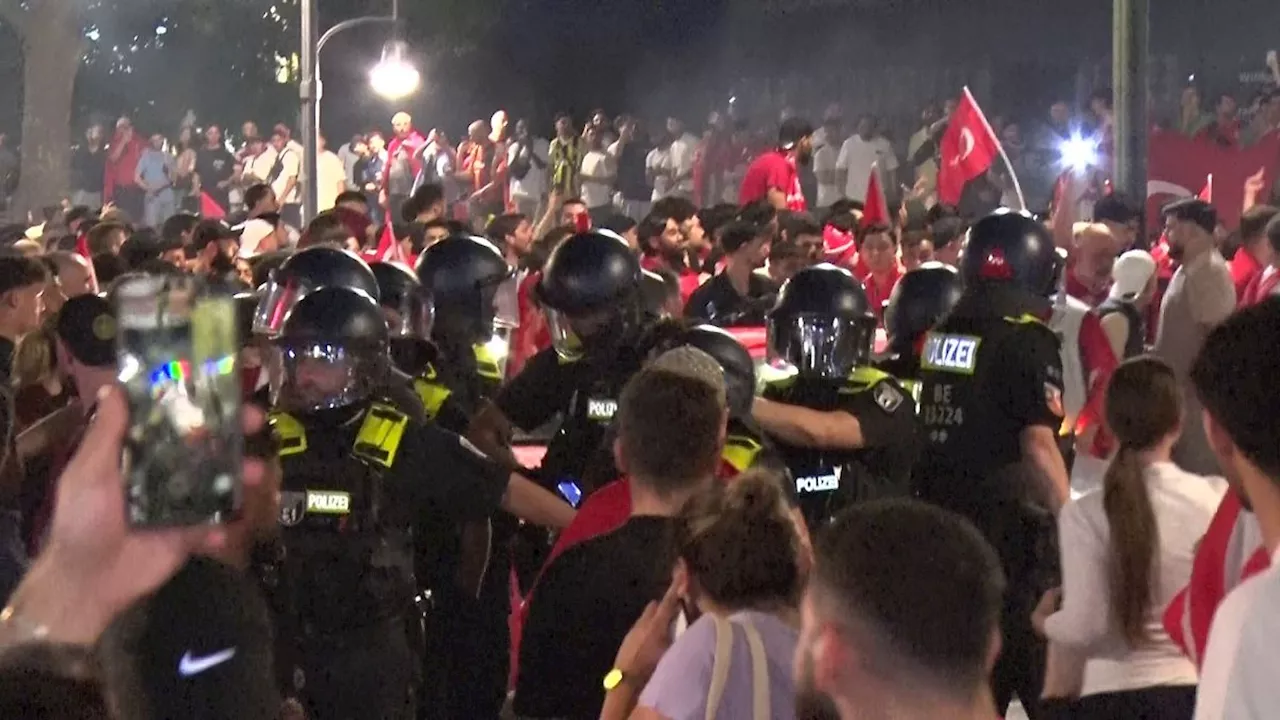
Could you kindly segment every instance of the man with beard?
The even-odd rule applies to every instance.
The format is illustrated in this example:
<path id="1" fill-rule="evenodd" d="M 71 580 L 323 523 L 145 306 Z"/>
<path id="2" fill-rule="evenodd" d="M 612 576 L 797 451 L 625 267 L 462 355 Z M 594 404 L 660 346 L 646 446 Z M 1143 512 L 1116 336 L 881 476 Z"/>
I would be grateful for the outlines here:
<path id="1" fill-rule="evenodd" d="M 812 143 L 813 127 L 807 122 L 798 118 L 789 118 L 780 126 L 777 149 L 761 154 L 747 169 L 739 194 L 739 204 L 744 205 L 764 199 L 777 210 L 806 211 L 807 205 L 800 184 L 798 166 L 808 164 L 812 158 Z"/>
<path id="2" fill-rule="evenodd" d="M 1173 203 L 1164 209 L 1170 257 L 1180 263 L 1164 295 L 1153 354 L 1167 362 L 1176 372 L 1182 384 L 1187 418 L 1200 418 L 1200 405 L 1187 380 L 1191 365 L 1212 329 L 1231 314 L 1236 304 L 1236 291 L 1226 262 L 1215 247 L 1214 232 L 1218 217 L 1212 206 L 1196 197 Z M 1204 475 L 1219 475 L 1218 464 L 1209 446 L 1201 422 L 1184 422 L 1183 432 L 1173 452 L 1173 459 L 1182 469 Z"/>
<path id="3" fill-rule="evenodd" d="M 204 220 L 198 224 L 192 234 L 192 246 L 196 254 L 192 266 L 193 273 L 204 278 L 212 285 L 218 287 L 226 287 L 235 274 L 234 259 L 238 253 L 241 231 L 232 229 L 220 221 L 212 220 Z"/>
<path id="4" fill-rule="evenodd" d="M 999 621 L 1005 582 L 996 554 L 974 527 L 957 515 L 912 501 L 893 500 L 861 504 L 838 517 L 815 549 L 814 571 L 801 606 L 801 632 L 795 659 L 799 705 L 805 709 L 825 694 L 842 719 L 873 716 L 907 720 L 991 720 L 997 717 L 988 680 L 1000 649 Z"/>

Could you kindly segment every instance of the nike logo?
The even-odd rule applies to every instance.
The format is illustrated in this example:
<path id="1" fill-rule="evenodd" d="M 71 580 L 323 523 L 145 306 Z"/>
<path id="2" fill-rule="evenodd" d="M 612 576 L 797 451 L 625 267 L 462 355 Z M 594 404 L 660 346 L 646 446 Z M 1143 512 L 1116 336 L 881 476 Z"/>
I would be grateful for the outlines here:
<path id="1" fill-rule="evenodd" d="M 236 653 L 236 648 L 232 647 L 215 653 L 201 656 L 194 656 L 189 649 L 180 660 L 178 668 L 179 674 L 184 677 L 190 677 L 204 672 L 233 658 Z"/>

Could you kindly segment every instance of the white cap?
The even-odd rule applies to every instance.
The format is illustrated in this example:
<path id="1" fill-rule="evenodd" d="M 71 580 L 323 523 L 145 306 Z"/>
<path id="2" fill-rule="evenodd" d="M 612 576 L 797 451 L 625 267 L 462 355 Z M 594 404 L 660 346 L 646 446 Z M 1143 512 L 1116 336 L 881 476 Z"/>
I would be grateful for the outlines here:
<path id="1" fill-rule="evenodd" d="M 242 258 L 249 258 L 257 255 L 261 241 L 275 231 L 275 225 L 265 220 L 255 218 L 247 221 L 237 228 L 241 231 L 238 256 Z"/>
<path id="2" fill-rule="evenodd" d="M 1121 300 L 1133 300 L 1139 297 L 1156 271 L 1156 263 L 1148 252 L 1141 250 L 1132 250 L 1124 253 L 1114 263 L 1112 273 L 1113 283 L 1109 293 L 1109 297 Z"/>

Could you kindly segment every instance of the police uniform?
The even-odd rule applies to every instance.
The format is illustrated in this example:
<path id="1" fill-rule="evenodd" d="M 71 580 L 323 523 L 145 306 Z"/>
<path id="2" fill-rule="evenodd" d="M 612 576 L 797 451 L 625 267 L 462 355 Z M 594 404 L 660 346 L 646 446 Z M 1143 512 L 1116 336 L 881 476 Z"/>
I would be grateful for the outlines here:
<path id="1" fill-rule="evenodd" d="M 947 318 L 926 335 L 921 359 L 922 381 L 920 412 L 926 446 L 914 477 L 920 498 L 969 517 L 999 553 L 1008 581 L 1003 622 L 1003 651 L 992 676 L 998 711 L 1002 713 L 1015 692 L 1034 718 L 1043 679 L 1045 645 L 1030 628 L 1030 615 L 1042 592 L 1057 584 L 1055 525 L 1040 493 L 1041 481 L 1025 463 L 1022 448 L 1022 431 L 1040 425 L 1056 433 L 1063 416 L 1063 375 L 1057 335 L 1041 320 L 1049 314 L 1059 264 L 1048 232 L 1027 215 L 1002 210 L 978 222 L 972 230 L 962 270 L 966 291 Z"/>
<path id="2" fill-rule="evenodd" d="M 876 362 L 876 367 L 896 378 L 911 395 L 918 409 L 920 402 L 920 351 L 925 334 L 945 318 L 959 300 L 962 290 L 961 278 L 955 268 L 939 262 L 928 262 L 905 273 L 894 286 L 884 313 L 885 327 L 888 341 L 887 354 Z"/>
<path id="3" fill-rule="evenodd" d="M 871 367 L 859 367 L 843 380 L 826 380 L 795 375 L 767 382 L 763 394 L 766 399 L 821 411 L 843 411 L 858 419 L 866 445 L 859 449 L 833 450 L 799 447 L 774 438 L 773 442 L 790 472 L 795 496 L 810 526 L 816 528 L 824 526 L 834 514 L 844 507 L 867 500 L 907 495 L 917 445 L 915 411 L 908 392 L 889 374 Z"/>
<path id="4" fill-rule="evenodd" d="M 786 373 L 765 380 L 764 399 L 824 412 L 844 411 L 859 421 L 863 439 L 862 446 L 832 450 L 797 446 L 778 438 L 773 438 L 789 470 L 799 504 L 810 527 L 821 528 L 842 508 L 866 500 L 904 495 L 908 492 L 911 466 L 918 442 L 914 406 L 907 391 L 890 375 L 868 365 L 876 322 L 863 287 L 847 270 L 826 263 L 800 271 L 784 285 L 767 322 L 771 352 L 790 366 Z"/>
<path id="5" fill-rule="evenodd" d="M 280 522 L 282 551 L 268 575 L 281 615 L 279 625 L 297 663 L 292 678 L 295 693 L 308 704 L 310 718 L 412 718 L 422 630 L 413 560 L 414 528 L 441 515 L 454 522 L 486 517 L 500 505 L 510 475 L 458 436 L 419 422 L 372 391 L 386 371 L 387 325 L 368 295 L 343 288 L 321 288 L 297 303 L 290 311 L 277 341 L 283 370 L 272 382 L 277 407 L 270 420 L 278 439 L 282 470 Z"/>
<path id="6" fill-rule="evenodd" d="M 502 383 L 501 365 L 487 345 L 478 344 L 472 347 L 475 361 L 474 371 L 468 383 L 465 378 L 457 378 L 439 368 L 439 361 L 427 363 L 425 368 L 412 379 L 413 388 L 425 410 L 426 418 L 453 432 L 464 434 L 477 408 L 477 400 L 495 397 Z"/>

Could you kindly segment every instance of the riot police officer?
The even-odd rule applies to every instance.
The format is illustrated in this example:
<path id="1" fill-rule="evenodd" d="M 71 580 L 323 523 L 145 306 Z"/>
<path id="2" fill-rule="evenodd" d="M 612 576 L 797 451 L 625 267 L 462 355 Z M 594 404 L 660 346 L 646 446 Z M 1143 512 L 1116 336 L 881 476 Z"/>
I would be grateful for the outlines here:
<path id="1" fill-rule="evenodd" d="M 313 718 L 412 718 L 417 614 L 411 536 L 419 522 L 441 513 L 456 521 L 483 518 L 502 506 L 539 524 L 562 527 L 572 519 L 572 511 L 554 496 L 502 468 L 457 435 L 418 422 L 379 394 L 389 370 L 388 327 L 374 299 L 360 291 L 330 286 L 310 292 L 287 312 L 275 342 L 271 424 L 279 439 L 282 474 L 281 516 L 283 552 L 276 575 L 288 612 L 278 625 L 291 635 L 298 660 L 294 681 Z"/>
<path id="2" fill-rule="evenodd" d="M 403 264 L 395 262 L 374 262 L 369 264 L 378 288 L 377 297 L 390 331 L 390 351 L 392 362 L 397 369 L 412 377 L 423 373 L 435 358 L 435 349 L 429 340 L 434 318 L 434 304 L 430 295 L 422 286 L 415 272 Z"/>
<path id="3" fill-rule="evenodd" d="M 878 368 L 895 376 L 919 403 L 920 353 L 925 334 L 942 320 L 958 302 L 962 289 L 961 277 L 956 269 L 940 262 L 928 262 L 905 273 L 896 284 L 890 296 L 884 315 L 888 343 L 886 355 L 877 364 Z"/>
<path id="4" fill-rule="evenodd" d="M 277 335 L 284 320 L 293 306 L 311 293 L 323 288 L 338 287 L 356 290 L 377 301 L 380 295 L 378 281 L 370 267 L 359 257 L 350 251 L 325 245 L 307 248 L 292 255 L 273 271 L 268 281 L 258 292 L 258 304 L 254 319 L 254 334 L 267 338 Z M 421 401 L 411 390 L 411 378 L 394 367 L 385 375 L 385 386 L 379 390 L 386 398 L 417 421 L 427 420 Z"/>
<path id="5" fill-rule="evenodd" d="M 575 234 L 556 248 L 548 259 L 535 292 L 545 311 L 554 346 L 537 354 L 475 417 L 468 436 L 492 454 L 510 446 L 513 426 L 528 432 L 544 425 L 561 413 L 562 423 L 549 444 L 540 472 L 542 485 L 555 488 L 560 482 L 574 483 L 586 494 L 617 477 L 610 449 L 605 442 L 623 385 L 641 366 L 646 353 L 640 343 L 646 326 L 641 294 L 641 270 L 637 258 L 622 238 L 606 230 Z"/>
<path id="6" fill-rule="evenodd" d="M 982 530 L 1001 556 L 1009 583 L 1003 631 L 1003 651 L 993 676 L 998 708 L 1002 714 L 1015 691 L 1034 719 L 1042 682 L 1044 648 L 1031 631 L 1029 616 L 1046 584 L 1056 552 L 1052 550 L 1053 516 L 1069 495 L 1067 474 L 1055 437 L 1063 416 L 1063 374 L 1057 338 L 1047 325 L 1060 266 L 1051 234 L 1028 214 L 1001 209 L 972 226 L 961 267 L 965 291 L 946 319 L 927 335 L 921 358 L 921 415 L 927 445 L 915 473 L 920 497 L 967 516 Z"/>
<path id="7" fill-rule="evenodd" d="M 770 352 L 790 366 L 787 375 L 767 381 L 762 398 L 754 401 L 753 416 L 778 447 L 791 472 L 799 502 L 810 527 L 821 528 L 840 508 L 867 499 L 907 494 L 910 468 L 918 444 L 914 407 L 902 386 L 891 376 L 869 365 L 876 322 L 863 287 L 847 270 L 828 264 L 821 264 L 798 272 L 783 287 L 767 322 Z"/>

